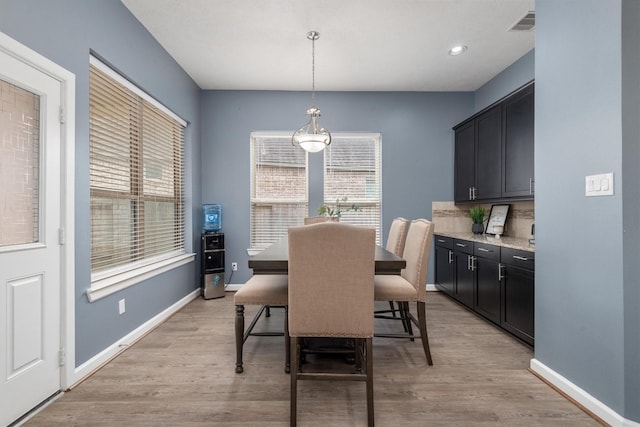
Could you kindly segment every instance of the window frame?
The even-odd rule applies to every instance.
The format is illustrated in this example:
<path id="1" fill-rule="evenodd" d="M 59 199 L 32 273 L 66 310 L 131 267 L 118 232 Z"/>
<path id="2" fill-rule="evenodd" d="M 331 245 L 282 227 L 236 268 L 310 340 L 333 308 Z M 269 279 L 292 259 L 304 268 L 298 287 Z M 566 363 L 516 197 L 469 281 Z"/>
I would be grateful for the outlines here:
<path id="1" fill-rule="evenodd" d="M 282 139 L 285 143 L 290 144 L 292 150 L 303 150 L 291 144 L 291 136 L 293 132 L 283 131 L 279 132 L 259 131 L 255 131 L 250 133 L 250 208 L 249 247 L 247 251 L 249 255 L 254 255 L 260 252 L 269 245 L 258 245 L 254 239 L 254 212 L 255 206 L 263 203 L 278 204 L 301 204 L 305 207 L 302 209 L 303 213 L 298 217 L 294 218 L 288 223 L 287 228 L 293 226 L 298 226 L 304 224 L 304 217 L 308 216 L 309 204 L 309 158 L 308 153 L 304 152 L 304 199 L 284 199 L 275 197 L 271 198 L 256 198 L 256 173 L 255 144 L 259 143 L 259 139 Z M 273 242 L 278 241 L 275 237 Z M 281 237 L 285 235 L 284 232 Z"/>
<path id="2" fill-rule="evenodd" d="M 383 240 L 382 221 L 382 214 L 383 210 L 382 201 L 382 140 L 381 133 L 367 132 L 346 132 L 332 134 L 332 143 L 324 150 L 323 157 L 323 203 L 328 206 L 335 207 L 337 198 L 348 197 L 347 202 L 343 205 L 347 207 L 353 204 L 365 209 L 377 206 L 378 211 L 372 222 L 364 225 L 371 226 L 376 229 L 376 244 L 380 245 Z M 373 200 L 355 197 L 351 194 L 332 195 L 328 196 L 328 186 L 331 180 L 328 174 L 328 158 L 331 154 L 332 146 L 338 141 L 345 141 L 346 144 L 355 139 L 371 139 L 374 144 L 374 154 L 373 161 L 376 169 L 375 174 L 377 181 L 377 198 Z M 347 213 L 343 213 L 344 222 L 349 222 L 349 217 L 357 218 L 358 213 Z"/>
<path id="3" fill-rule="evenodd" d="M 150 95 L 121 75 L 94 55 L 90 55 L 90 64 L 141 99 L 140 108 L 154 107 L 174 120 L 183 128 L 183 136 L 180 142 L 182 154 L 180 169 L 180 193 L 178 197 L 178 209 L 181 213 L 181 217 L 176 224 L 181 223 L 182 227 L 182 235 L 178 249 L 168 251 L 155 255 L 143 257 L 130 262 L 96 271 L 91 270 L 91 284 L 87 292 L 88 300 L 92 302 L 143 281 L 191 262 L 195 259 L 195 254 L 186 252 L 187 235 L 186 222 L 185 196 L 184 192 L 186 175 L 184 165 L 185 160 L 184 156 L 185 142 L 184 134 L 188 123 L 178 116 Z M 137 170 L 144 170 L 144 165 L 141 160 Z M 143 176 L 141 172 L 136 179 L 141 180 Z M 94 189 L 90 185 L 90 190 L 92 194 Z M 93 161 L 90 154 L 89 163 Z M 139 141 L 141 147 L 144 141 Z M 95 196 L 91 194 L 90 201 Z M 130 171 L 130 178 L 134 173 Z M 96 195 L 101 191 L 95 191 Z M 139 126 L 143 126 L 142 121 Z"/>

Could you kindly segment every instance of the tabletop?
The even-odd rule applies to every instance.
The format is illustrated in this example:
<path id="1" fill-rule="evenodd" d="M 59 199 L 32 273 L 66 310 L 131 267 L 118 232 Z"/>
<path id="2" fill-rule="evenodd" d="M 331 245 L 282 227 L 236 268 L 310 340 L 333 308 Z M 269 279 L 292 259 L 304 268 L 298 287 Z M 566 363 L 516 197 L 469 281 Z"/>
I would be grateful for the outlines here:
<path id="1" fill-rule="evenodd" d="M 288 238 L 285 236 L 258 254 L 250 257 L 248 261 L 248 267 L 252 269 L 254 274 L 287 274 L 288 270 Z M 406 268 L 406 261 L 400 257 L 380 246 L 376 244 L 375 259 L 375 274 L 400 274 L 402 269 Z"/>

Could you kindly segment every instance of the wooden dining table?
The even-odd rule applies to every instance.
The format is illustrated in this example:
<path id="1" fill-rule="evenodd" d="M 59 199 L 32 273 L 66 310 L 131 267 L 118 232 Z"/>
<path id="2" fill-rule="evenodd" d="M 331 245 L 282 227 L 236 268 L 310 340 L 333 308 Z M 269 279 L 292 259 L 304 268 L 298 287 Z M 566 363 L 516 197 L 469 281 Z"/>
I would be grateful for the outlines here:
<path id="1" fill-rule="evenodd" d="M 285 236 L 268 247 L 258 254 L 250 257 L 248 261 L 248 267 L 253 269 L 253 274 L 288 274 L 288 237 Z M 399 275 L 406 266 L 406 261 L 400 257 L 380 246 L 376 244 L 375 257 L 375 274 L 380 275 Z"/>

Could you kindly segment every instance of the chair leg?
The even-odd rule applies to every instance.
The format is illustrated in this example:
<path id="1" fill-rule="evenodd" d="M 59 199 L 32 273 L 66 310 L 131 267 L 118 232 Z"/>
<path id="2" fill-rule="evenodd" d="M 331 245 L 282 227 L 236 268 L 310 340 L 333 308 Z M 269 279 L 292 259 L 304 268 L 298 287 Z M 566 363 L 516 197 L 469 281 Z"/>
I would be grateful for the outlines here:
<path id="1" fill-rule="evenodd" d="M 366 338 L 366 387 L 367 403 L 367 407 L 368 427 L 374 427 L 374 401 L 373 378 L 373 368 L 372 345 L 372 338 L 368 337 L 370 338 Z"/>
<path id="2" fill-rule="evenodd" d="M 409 302 L 405 301 L 398 303 L 402 305 L 402 309 L 401 314 L 404 320 L 405 328 L 405 329 L 409 336 L 413 336 L 413 331 L 410 312 L 409 306 Z M 411 341 L 414 341 L 414 338 L 410 338 Z"/>
<path id="3" fill-rule="evenodd" d="M 290 381 L 290 426 L 295 427 L 297 424 L 297 388 L 298 366 L 298 337 L 291 337 L 289 343 L 292 354 L 291 366 Z"/>
<path id="4" fill-rule="evenodd" d="M 265 307 L 266 311 L 265 309 L 265 317 L 270 317 L 271 313 L 270 315 L 270 307 L 271 306 L 267 305 Z"/>
<path id="5" fill-rule="evenodd" d="M 417 302 L 417 309 L 418 313 L 419 327 L 425 355 L 427 359 L 428 365 L 432 366 L 433 364 L 428 340 L 426 318 L 426 307 L 425 302 Z"/>
<path id="6" fill-rule="evenodd" d="M 393 317 L 396 317 L 396 311 L 395 306 L 393 301 L 389 301 L 389 304 L 391 312 Z"/>
<path id="7" fill-rule="evenodd" d="M 290 352 L 290 343 L 288 327 L 288 306 L 285 306 L 284 309 L 285 310 L 284 317 L 284 331 L 285 353 L 285 373 L 290 373 L 290 361 L 291 357 Z"/>
<path id="8" fill-rule="evenodd" d="M 235 333 L 236 337 L 236 364 L 235 373 L 243 373 L 243 358 L 244 328 L 244 305 L 236 305 Z"/>

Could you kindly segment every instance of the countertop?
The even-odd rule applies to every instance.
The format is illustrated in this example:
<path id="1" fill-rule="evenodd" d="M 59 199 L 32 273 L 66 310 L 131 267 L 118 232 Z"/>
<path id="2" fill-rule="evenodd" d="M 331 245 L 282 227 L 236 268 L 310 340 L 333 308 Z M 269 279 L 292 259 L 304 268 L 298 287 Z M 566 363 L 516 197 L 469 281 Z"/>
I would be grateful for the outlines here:
<path id="1" fill-rule="evenodd" d="M 498 240 L 492 235 L 480 234 L 476 234 L 469 232 L 462 233 L 448 232 L 436 232 L 433 234 L 437 235 L 470 241 L 494 245 L 533 252 L 535 252 L 535 244 L 530 244 L 529 239 L 523 238 L 518 238 L 506 236 L 501 236 Z"/>

